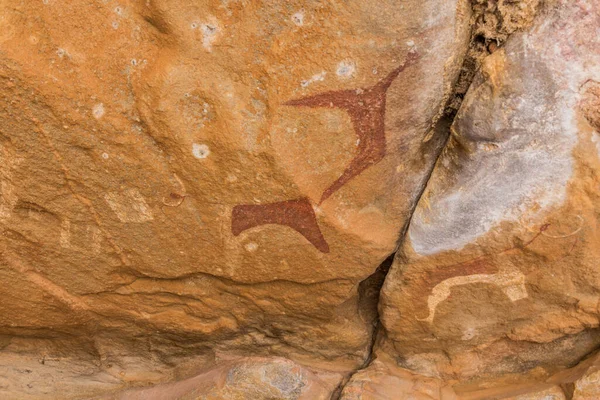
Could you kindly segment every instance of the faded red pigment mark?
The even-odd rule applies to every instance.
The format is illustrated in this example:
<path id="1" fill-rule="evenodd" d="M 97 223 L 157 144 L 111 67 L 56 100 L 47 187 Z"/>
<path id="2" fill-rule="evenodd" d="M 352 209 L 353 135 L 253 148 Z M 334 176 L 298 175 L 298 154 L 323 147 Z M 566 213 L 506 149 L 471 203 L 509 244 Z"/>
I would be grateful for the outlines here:
<path id="1" fill-rule="evenodd" d="M 432 288 L 443 281 L 458 276 L 466 276 L 478 274 L 491 274 L 499 272 L 497 268 L 490 265 L 486 259 L 495 256 L 505 254 L 513 250 L 520 249 L 525 249 L 538 239 L 542 234 L 545 231 L 549 228 L 550 224 L 545 224 L 540 227 L 538 232 L 532 238 L 525 242 L 520 246 L 515 245 L 493 254 L 485 256 L 481 256 L 465 261 L 447 266 L 442 267 L 436 270 L 426 272 L 424 280 L 429 288 Z"/>
<path id="2" fill-rule="evenodd" d="M 238 205 L 233 208 L 232 219 L 232 231 L 235 236 L 248 229 L 258 226 L 268 224 L 275 224 L 287 226 L 295 230 L 302 235 L 321 252 L 325 253 L 329 253 L 329 247 L 322 234 L 318 225 L 312 205 L 306 197 L 298 199 L 279 202 L 261 205 Z"/>
<path id="3" fill-rule="evenodd" d="M 427 308 L 427 297 L 423 297 L 423 293 L 430 294 L 437 285 L 448 279 L 461 276 L 467 276 L 483 274 L 495 274 L 499 273 L 498 267 L 490 263 L 489 258 L 508 253 L 514 250 L 521 249 L 525 249 L 536 241 L 550 226 L 550 224 L 545 224 L 540 227 L 538 232 L 530 239 L 519 246 L 515 245 L 490 255 L 481 256 L 455 264 L 444 266 L 434 270 L 423 273 L 412 279 L 416 282 L 411 285 L 415 288 L 414 295 L 415 302 L 424 302 L 421 306 Z"/>
<path id="4" fill-rule="evenodd" d="M 403 64 L 391 72 L 383 79 L 374 86 L 363 89 L 331 91 L 290 101 L 284 105 L 315 108 L 322 107 L 337 108 L 345 110 L 350 116 L 355 132 L 358 137 L 358 152 L 349 165 L 338 179 L 325 190 L 320 200 L 319 205 L 349 181 L 369 167 L 376 164 L 382 160 L 386 153 L 385 123 L 386 101 L 386 94 L 388 89 L 397 76 L 407 67 L 412 64 L 418 59 L 418 54 L 410 52 Z"/>
<path id="5" fill-rule="evenodd" d="M 423 288 L 431 292 L 432 289 L 440 283 L 448 279 L 458 276 L 465 276 L 483 274 L 494 274 L 498 272 L 498 268 L 496 266 L 489 264 L 485 259 L 477 259 L 475 260 L 454 265 L 433 271 L 427 271 L 423 280 Z"/>

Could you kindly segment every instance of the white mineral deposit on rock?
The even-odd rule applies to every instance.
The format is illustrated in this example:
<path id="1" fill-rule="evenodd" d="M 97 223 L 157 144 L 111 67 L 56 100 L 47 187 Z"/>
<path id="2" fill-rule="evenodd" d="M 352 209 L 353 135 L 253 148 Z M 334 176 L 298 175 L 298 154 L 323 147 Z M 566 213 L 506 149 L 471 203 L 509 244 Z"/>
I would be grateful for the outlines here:
<path id="1" fill-rule="evenodd" d="M 596 0 L 359 0 L 347 1 L 269 0 L 169 1 L 0 0 L 0 400 L 159 400 L 209 399 L 356 400 L 431 399 L 595 400 L 600 398 L 599 372 L 600 320 L 600 41 L 600 3 Z"/>

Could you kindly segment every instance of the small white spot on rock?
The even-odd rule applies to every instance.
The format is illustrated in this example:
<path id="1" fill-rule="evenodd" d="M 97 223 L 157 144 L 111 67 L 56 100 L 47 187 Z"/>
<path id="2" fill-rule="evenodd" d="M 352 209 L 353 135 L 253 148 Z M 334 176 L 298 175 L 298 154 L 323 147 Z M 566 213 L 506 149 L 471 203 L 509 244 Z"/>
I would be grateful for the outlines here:
<path id="1" fill-rule="evenodd" d="M 339 63 L 337 67 L 336 74 L 340 77 L 346 79 L 350 78 L 354 76 L 356 70 L 356 66 L 354 62 L 349 60 L 344 60 Z"/>
<path id="2" fill-rule="evenodd" d="M 104 108 L 103 103 L 99 103 L 95 105 L 92 110 L 93 115 L 96 119 L 100 119 L 105 113 L 105 109 Z"/>
<path id="3" fill-rule="evenodd" d="M 210 153 L 209 147 L 207 145 L 194 143 L 192 146 L 192 152 L 195 158 L 200 159 L 204 159 L 208 157 Z"/>
<path id="4" fill-rule="evenodd" d="M 211 23 L 205 23 L 201 24 L 200 28 L 202 32 L 203 38 L 203 42 L 202 40 L 203 45 L 207 50 L 212 51 L 212 44 L 215 39 L 218 32 L 218 29 L 216 25 Z"/>
<path id="5" fill-rule="evenodd" d="M 302 81 L 301 84 L 302 87 L 306 87 L 310 85 L 310 84 L 314 82 L 323 81 L 325 78 L 326 73 L 327 72 L 323 71 L 321 73 L 313 75 L 311 78 Z"/>
<path id="6" fill-rule="evenodd" d="M 303 25 L 304 13 L 302 10 L 301 11 L 294 13 L 291 18 L 293 23 L 298 26 L 302 26 Z"/>
<path id="7" fill-rule="evenodd" d="M 229 174 L 227 177 L 227 181 L 231 183 L 236 182 L 238 180 L 237 176 L 233 175 L 234 174 Z"/>
<path id="8" fill-rule="evenodd" d="M 213 35 L 216 33 L 217 29 L 217 27 L 211 24 L 203 24 L 202 26 L 202 30 L 204 34 L 209 35 Z"/>
<path id="9" fill-rule="evenodd" d="M 412 40 L 410 40 L 406 42 L 406 45 L 410 47 L 411 47 L 415 46 L 415 42 Z"/>
<path id="10" fill-rule="evenodd" d="M 118 29 L 119 25 L 120 24 L 116 21 L 113 21 L 111 25 L 112 25 L 113 29 Z"/>
<path id="11" fill-rule="evenodd" d="M 115 7 L 114 12 L 119 15 L 121 15 L 122 11 L 121 7 Z"/>
<path id="12" fill-rule="evenodd" d="M 254 252 L 258 249 L 258 245 L 257 244 L 253 242 L 249 242 L 244 246 L 247 251 L 250 252 Z"/>
<path id="13" fill-rule="evenodd" d="M 56 54 L 61 58 L 63 58 L 65 56 L 66 52 L 64 49 L 60 48 L 58 48 L 58 51 L 57 49 Z"/>
<path id="14" fill-rule="evenodd" d="M 104 159 L 108 159 L 109 157 L 108 153 L 102 153 L 102 158 Z"/>
<path id="15" fill-rule="evenodd" d="M 467 328 L 463 333 L 461 340 L 466 341 L 471 340 L 474 336 L 475 338 L 476 333 L 475 329 L 471 328 Z"/>
<path id="16" fill-rule="evenodd" d="M 190 25 L 190 28 L 193 30 L 198 28 L 198 24 L 196 22 L 192 22 Z"/>

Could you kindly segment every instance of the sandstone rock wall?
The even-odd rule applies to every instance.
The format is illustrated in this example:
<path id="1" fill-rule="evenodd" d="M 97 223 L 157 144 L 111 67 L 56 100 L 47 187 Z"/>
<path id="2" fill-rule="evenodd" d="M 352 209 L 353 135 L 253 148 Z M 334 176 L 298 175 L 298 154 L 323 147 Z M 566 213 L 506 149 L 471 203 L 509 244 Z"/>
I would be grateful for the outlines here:
<path id="1" fill-rule="evenodd" d="M 1 0 L 0 13 L 0 397 L 10 399 L 374 399 L 595 398 L 597 375 L 593 357 L 570 370 L 599 346 L 600 285 L 598 233 L 600 94 L 600 4 L 595 0 L 450 1 L 172 0 Z"/>
<path id="2" fill-rule="evenodd" d="M 391 353 L 399 365 L 422 374 L 462 382 L 454 389 L 467 392 L 475 382 L 511 374 L 545 374 L 573 365 L 599 346 L 599 328 L 598 221 L 598 154 L 595 110 L 598 106 L 595 83 L 600 77 L 600 55 L 595 34 L 600 24 L 596 3 L 580 1 L 548 3 L 529 30 L 511 35 L 504 46 L 485 59 L 468 92 L 451 127 L 451 138 L 441 155 L 411 221 L 406 239 L 385 281 L 380 305 L 384 329 L 380 344 L 381 351 Z"/>

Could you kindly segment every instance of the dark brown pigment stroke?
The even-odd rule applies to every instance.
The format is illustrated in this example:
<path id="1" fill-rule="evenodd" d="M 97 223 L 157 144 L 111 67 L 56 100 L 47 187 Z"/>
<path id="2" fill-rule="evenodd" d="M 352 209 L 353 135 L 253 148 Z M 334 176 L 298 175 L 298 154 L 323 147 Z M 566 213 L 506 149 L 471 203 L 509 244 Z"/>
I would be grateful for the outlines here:
<path id="1" fill-rule="evenodd" d="M 279 202 L 261 205 L 238 205 L 233 208 L 232 217 L 232 232 L 236 237 L 242 232 L 248 229 L 258 226 L 268 224 L 275 224 L 287 226 L 295 230 L 303 236 L 320 251 L 324 253 L 329 253 L 329 247 L 322 234 L 318 225 L 313 208 L 307 197 L 298 199 Z"/>
<path id="2" fill-rule="evenodd" d="M 376 164 L 382 160 L 386 153 L 385 123 L 386 97 L 387 90 L 398 75 L 408 66 L 418 59 L 418 54 L 412 52 L 407 55 L 405 62 L 372 87 L 361 89 L 333 91 L 326 92 L 315 95 L 289 101 L 283 104 L 291 106 L 301 106 L 313 108 L 324 107 L 344 109 L 349 114 L 356 134 L 359 140 L 358 147 L 358 152 L 340 177 L 324 191 L 320 200 L 319 205 L 349 181 L 369 167 Z"/>

